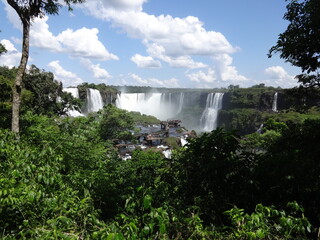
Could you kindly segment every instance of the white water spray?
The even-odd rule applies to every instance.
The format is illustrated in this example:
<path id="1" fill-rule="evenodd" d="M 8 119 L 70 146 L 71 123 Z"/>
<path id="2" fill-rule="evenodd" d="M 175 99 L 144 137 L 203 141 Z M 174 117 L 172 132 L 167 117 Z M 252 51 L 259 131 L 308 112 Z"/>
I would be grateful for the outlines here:
<path id="1" fill-rule="evenodd" d="M 201 117 L 200 122 L 203 131 L 208 132 L 216 129 L 217 127 L 218 112 L 222 107 L 222 105 L 223 93 L 211 93 L 207 95 L 206 107 Z"/>
<path id="2" fill-rule="evenodd" d="M 165 101 L 164 100 L 164 96 L 160 93 L 122 93 L 117 95 L 116 106 L 119 108 L 124 109 L 130 111 L 135 111 L 139 112 L 143 114 L 150 115 L 154 116 L 161 120 L 166 120 L 174 115 L 173 112 L 173 106 Z"/>

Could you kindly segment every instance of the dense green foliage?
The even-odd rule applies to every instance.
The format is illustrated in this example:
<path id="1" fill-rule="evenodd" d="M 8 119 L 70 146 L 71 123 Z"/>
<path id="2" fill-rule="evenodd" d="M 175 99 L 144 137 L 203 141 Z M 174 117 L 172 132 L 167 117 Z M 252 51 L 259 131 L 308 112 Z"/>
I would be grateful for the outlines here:
<path id="1" fill-rule="evenodd" d="M 63 101 L 63 93 L 60 84 L 56 82 L 51 74 L 32 66 L 27 76 L 28 81 L 25 85 L 20 140 L 6 130 L 10 116 L 6 109 L 10 109 L 10 92 L 16 69 L 0 68 L 1 100 L 0 153 L 0 239 L 219 239 L 314 239 L 320 224 L 320 209 L 319 148 L 315 143 L 320 142 L 320 130 L 319 109 L 304 107 L 277 112 L 265 112 L 254 108 L 261 97 L 272 99 L 274 89 L 267 89 L 260 85 L 250 90 L 233 87 L 232 103 L 248 107 L 237 108 L 220 114 L 232 114 L 229 128 L 249 129 L 250 125 L 264 124 L 260 132 L 241 137 L 234 131 L 226 131 L 221 128 L 194 138 L 183 148 L 179 147 L 175 138 L 169 138 L 164 141 L 174 148 L 171 159 L 166 159 L 158 149 L 145 150 L 137 149 L 132 154 L 132 158 L 125 161 L 119 158 L 117 149 L 113 146 L 114 140 L 131 140 L 135 124 L 159 123 L 155 118 L 119 109 L 109 103 L 101 111 L 77 118 L 61 117 L 61 111 L 76 103 L 69 93 Z"/>
<path id="2" fill-rule="evenodd" d="M 289 24 L 285 32 L 279 35 L 277 45 L 271 48 L 270 53 L 275 52 L 279 52 L 281 53 L 280 57 L 286 60 L 296 66 L 300 67 L 303 71 L 307 71 L 308 73 L 316 71 L 320 66 L 319 57 L 320 49 L 320 41 L 319 37 L 320 31 L 320 13 L 319 15 L 320 4 L 318 0 L 290 0 L 290 2 L 287 6 L 287 11 L 283 18 L 289 21 Z"/>
<path id="3" fill-rule="evenodd" d="M 223 108 L 220 110 L 218 120 L 218 126 L 222 127 L 227 130 L 237 129 L 238 133 L 243 136 L 257 131 L 262 123 L 268 119 L 272 118 L 278 121 L 286 122 L 291 121 L 298 123 L 302 122 L 306 119 L 320 119 L 320 113 L 319 109 L 320 99 L 320 90 L 316 88 L 301 88 L 303 87 L 288 89 L 276 89 L 271 87 L 267 87 L 262 84 L 248 88 L 230 88 L 229 91 L 224 94 L 223 101 Z M 277 103 L 277 111 L 272 111 L 274 96 L 276 92 L 278 94 Z"/>
<path id="4" fill-rule="evenodd" d="M 128 113 L 130 114 L 133 119 L 133 120 L 135 123 L 136 124 L 145 126 L 153 124 L 159 124 L 160 122 L 160 120 L 153 116 L 139 113 L 140 112 L 132 112 Z"/>
<path id="5" fill-rule="evenodd" d="M 105 106 L 102 111 L 102 118 L 100 124 L 100 134 L 101 138 L 106 140 L 108 139 L 131 140 L 132 138 L 132 132 L 129 131 L 134 129 L 134 122 L 132 117 L 128 114 L 126 110 L 119 109 L 117 108 L 113 105 L 109 104 L 109 105 Z"/>
<path id="6" fill-rule="evenodd" d="M 100 118 L 94 115 L 88 117 L 56 119 L 35 115 L 28 111 L 23 118 L 23 128 L 20 142 L 8 132 L 1 130 L 0 152 L 1 166 L 0 170 L 1 237 L 9 239 L 23 238 L 44 239 L 56 238 L 61 239 L 103 239 L 108 237 L 112 239 L 258 239 L 303 239 L 313 230 L 306 217 L 310 218 L 313 224 L 319 224 L 319 207 L 316 203 L 320 201 L 317 190 L 319 186 L 317 157 L 319 153 L 317 148 L 305 142 L 318 142 L 320 137 L 313 129 L 319 129 L 320 121 L 310 121 L 302 124 L 286 125 L 273 121 L 266 123 L 266 131 L 280 132 L 278 138 L 268 145 L 260 145 L 266 152 L 257 154 L 250 151 L 245 142 L 240 142 L 238 137 L 231 132 L 225 132 L 221 129 L 205 134 L 189 143 L 186 149 L 176 150 L 173 159 L 166 159 L 158 152 L 135 151 L 131 159 L 126 161 L 119 160 L 116 152 L 108 142 L 100 138 Z M 294 200 L 303 205 L 305 210 L 295 203 L 291 203 L 291 210 L 285 210 L 287 203 Z M 308 170 L 308 177 L 300 174 Z M 261 203 L 277 207 L 264 207 Z M 296 149 L 300 149 L 299 155 L 295 155 Z M 274 169 L 267 172 L 262 169 Z M 314 182 L 311 189 L 309 182 Z M 281 145 L 281 151 L 276 147 Z M 242 209 L 230 208 L 236 206 Z M 243 213 L 245 208 L 249 213 Z"/>
<path id="7" fill-rule="evenodd" d="M 32 64 L 23 81 L 23 88 L 21 96 L 22 100 L 21 109 L 22 114 L 30 110 L 38 114 L 44 114 L 49 116 L 60 115 L 64 115 L 70 109 L 79 109 L 80 103 L 78 99 L 74 99 L 70 94 L 62 91 L 62 84 L 54 79 L 53 74 L 39 69 Z M 10 128 L 12 101 L 12 89 L 17 70 L 16 68 L 9 69 L 8 67 L 0 67 L 0 127 L 5 128 Z"/>

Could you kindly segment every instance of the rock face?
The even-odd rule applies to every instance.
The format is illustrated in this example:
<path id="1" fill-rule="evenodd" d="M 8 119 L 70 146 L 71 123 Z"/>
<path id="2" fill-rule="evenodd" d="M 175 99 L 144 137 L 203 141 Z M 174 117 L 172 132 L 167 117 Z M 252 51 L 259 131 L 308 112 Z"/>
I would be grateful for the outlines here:
<path id="1" fill-rule="evenodd" d="M 320 91 L 316 89 L 309 89 L 295 88 L 291 89 L 251 88 L 245 89 L 235 89 L 224 94 L 223 106 L 219 114 L 218 125 L 228 130 L 236 129 L 240 135 L 252 133 L 258 130 L 260 126 L 266 118 L 272 117 L 276 118 L 288 111 L 295 112 L 295 111 L 304 112 L 314 106 L 320 107 Z"/>
<path id="2" fill-rule="evenodd" d="M 97 111 L 105 105 L 111 104 L 115 104 L 116 99 L 119 92 L 115 89 L 107 86 L 103 84 L 98 85 L 90 84 L 84 84 L 79 86 L 78 85 L 79 93 L 79 97 L 83 103 L 82 106 L 82 112 L 84 113 L 88 113 L 93 111 Z M 97 105 L 99 105 L 99 107 L 95 108 L 92 107 L 92 103 L 97 103 L 97 100 L 92 98 L 97 98 L 96 94 L 94 93 L 97 93 L 101 96 L 97 97 L 102 99 L 102 103 Z"/>

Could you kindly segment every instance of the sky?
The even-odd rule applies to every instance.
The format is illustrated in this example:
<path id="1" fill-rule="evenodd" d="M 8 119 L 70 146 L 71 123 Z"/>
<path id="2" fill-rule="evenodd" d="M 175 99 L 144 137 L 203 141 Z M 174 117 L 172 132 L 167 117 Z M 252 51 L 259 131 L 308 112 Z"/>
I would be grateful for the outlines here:
<path id="1" fill-rule="evenodd" d="M 158 87 L 175 88 L 214 88 L 227 87 L 232 84 L 247 87 L 262 83 L 268 86 L 287 88 L 296 86 L 297 82 L 294 76 L 301 73 L 300 69 L 292 66 L 276 54 L 271 58 L 267 57 L 269 49 L 275 45 L 279 34 L 284 31 L 289 23 L 282 18 L 286 10 L 286 0 L 119 0 L 87 0 L 86 3 L 74 6 L 71 12 L 65 7 L 60 8 L 59 15 L 48 15 L 40 19 L 34 19 L 30 33 L 30 55 L 28 65 L 33 64 L 43 70 L 53 72 L 56 80 L 61 81 L 64 87 L 76 86 L 84 82 L 97 84 Z M 0 41 L 9 51 L 0 57 L 0 64 L 11 67 L 18 66 L 21 55 L 22 27 L 20 20 L 14 10 L 7 4 L 6 0 L 0 0 Z"/>

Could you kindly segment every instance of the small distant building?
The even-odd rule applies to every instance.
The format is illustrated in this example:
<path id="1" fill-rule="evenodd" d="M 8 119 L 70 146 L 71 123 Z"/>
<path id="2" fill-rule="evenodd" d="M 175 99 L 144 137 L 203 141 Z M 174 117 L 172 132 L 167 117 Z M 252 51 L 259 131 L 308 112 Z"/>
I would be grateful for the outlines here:
<path id="1" fill-rule="evenodd" d="M 168 128 L 176 128 L 180 127 L 181 120 L 169 120 L 167 121 L 162 121 L 160 122 L 161 126 L 161 130 L 162 129 L 168 130 Z"/>

